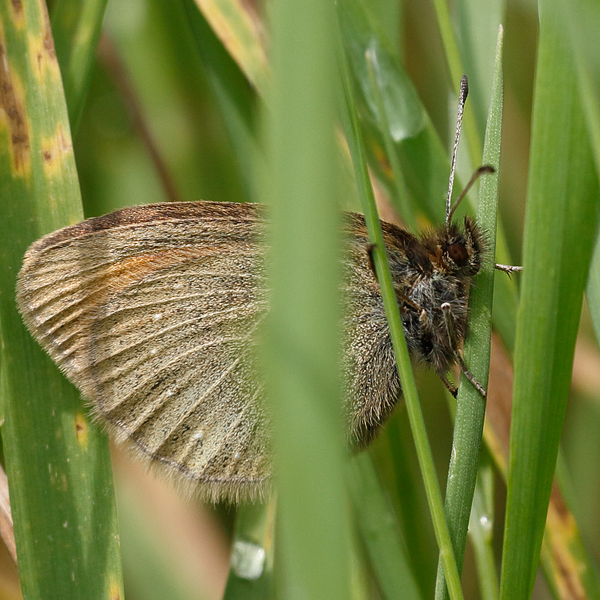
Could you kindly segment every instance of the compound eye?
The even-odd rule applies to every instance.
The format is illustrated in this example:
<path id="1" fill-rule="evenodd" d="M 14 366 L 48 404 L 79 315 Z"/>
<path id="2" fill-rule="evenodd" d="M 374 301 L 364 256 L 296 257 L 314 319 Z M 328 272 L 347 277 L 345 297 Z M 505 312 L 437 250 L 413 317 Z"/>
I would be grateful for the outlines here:
<path id="1" fill-rule="evenodd" d="M 454 242 L 448 246 L 447 252 L 449 256 L 456 265 L 460 267 L 467 266 L 469 259 L 468 253 L 463 243 L 458 242 Z"/>

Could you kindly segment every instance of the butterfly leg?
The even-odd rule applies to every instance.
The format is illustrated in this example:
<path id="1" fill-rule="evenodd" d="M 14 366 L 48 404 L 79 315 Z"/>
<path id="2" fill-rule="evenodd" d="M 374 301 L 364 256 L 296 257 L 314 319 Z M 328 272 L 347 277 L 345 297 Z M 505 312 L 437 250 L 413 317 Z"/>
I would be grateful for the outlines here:
<path id="1" fill-rule="evenodd" d="M 457 352 L 458 345 L 454 326 L 454 322 L 452 318 L 452 310 L 451 305 L 447 302 L 443 302 L 440 307 L 442 311 L 451 348 L 452 348 L 456 354 Z"/>
<path id="2" fill-rule="evenodd" d="M 523 266 L 506 265 L 502 264 L 495 264 L 496 269 L 501 271 L 510 275 L 511 274 L 515 272 L 520 272 L 523 270 Z"/>
<path id="3" fill-rule="evenodd" d="M 487 397 L 487 392 L 481 384 L 470 371 L 467 367 L 457 347 L 456 339 L 456 335 L 454 327 L 454 321 L 452 320 L 451 307 L 449 303 L 443 303 L 440 308 L 442 309 L 447 330 L 451 345 L 454 350 L 456 360 L 461 370 L 467 379 L 477 390 L 483 397 Z"/>
<path id="4" fill-rule="evenodd" d="M 456 358 L 461 370 L 467 379 L 477 390 L 484 398 L 487 397 L 487 393 L 481 384 L 470 371 L 467 367 L 461 355 L 457 351 Z"/>
<path id="5" fill-rule="evenodd" d="M 457 387 L 452 384 L 446 377 L 444 373 L 438 372 L 437 371 L 437 375 L 444 385 L 455 399 L 457 396 L 458 391 Z"/>

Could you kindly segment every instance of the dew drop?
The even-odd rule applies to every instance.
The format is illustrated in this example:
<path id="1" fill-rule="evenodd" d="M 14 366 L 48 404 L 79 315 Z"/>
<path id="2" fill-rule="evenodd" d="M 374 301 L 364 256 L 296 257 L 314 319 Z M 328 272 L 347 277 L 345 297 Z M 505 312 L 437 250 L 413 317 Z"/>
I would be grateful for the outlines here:
<path id="1" fill-rule="evenodd" d="M 255 580 L 259 578 L 263 573 L 266 555 L 264 548 L 256 544 L 240 540 L 238 540 L 234 543 L 231 555 L 231 566 L 236 575 L 242 579 Z"/>
<path id="2" fill-rule="evenodd" d="M 479 523 L 482 528 L 488 531 L 491 527 L 491 521 L 488 516 L 484 514 L 485 515 L 481 515 L 479 519 Z"/>

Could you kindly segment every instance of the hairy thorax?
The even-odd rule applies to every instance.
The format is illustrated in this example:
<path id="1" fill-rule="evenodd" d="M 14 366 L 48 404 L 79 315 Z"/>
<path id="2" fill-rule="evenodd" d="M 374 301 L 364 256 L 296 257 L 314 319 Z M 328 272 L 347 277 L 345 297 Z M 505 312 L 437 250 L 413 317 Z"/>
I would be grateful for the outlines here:
<path id="1" fill-rule="evenodd" d="M 438 372 L 446 372 L 454 360 L 455 348 L 447 327 L 442 306 L 447 303 L 450 307 L 449 311 L 452 316 L 454 329 L 457 340 L 463 340 L 466 334 L 467 320 L 467 287 L 462 279 L 434 272 L 430 275 L 419 277 L 412 286 L 408 295 L 415 307 L 408 305 L 402 316 L 407 342 L 411 354 L 417 361 L 427 363 Z"/>
<path id="2" fill-rule="evenodd" d="M 453 224 L 426 232 L 419 237 L 389 223 L 382 224 L 391 273 L 409 351 L 414 362 L 431 366 L 446 383 L 445 374 L 456 361 L 467 332 L 467 306 L 469 289 L 472 278 L 479 271 L 483 249 L 482 237 L 475 223 L 467 218 L 461 227 Z M 402 390 L 380 289 L 369 254 L 370 244 L 362 215 L 349 214 L 347 227 L 348 241 L 345 256 L 345 349 L 346 393 L 351 435 L 356 448 L 367 445 L 381 425 L 390 415 L 402 394 Z"/>

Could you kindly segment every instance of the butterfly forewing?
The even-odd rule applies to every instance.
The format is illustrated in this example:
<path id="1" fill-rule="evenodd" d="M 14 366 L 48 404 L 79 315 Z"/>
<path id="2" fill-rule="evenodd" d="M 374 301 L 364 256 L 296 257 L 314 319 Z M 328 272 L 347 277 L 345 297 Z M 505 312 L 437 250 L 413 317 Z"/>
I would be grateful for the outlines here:
<path id="1" fill-rule="evenodd" d="M 134 207 L 54 233 L 35 244 L 27 254 L 17 290 L 20 309 L 30 330 L 72 381 L 82 390 L 97 414 L 120 440 L 127 440 L 135 451 L 175 476 L 174 471 L 210 498 L 259 496 L 266 488 L 269 475 L 269 460 L 265 437 L 267 428 L 254 361 L 255 332 L 267 308 L 262 262 L 264 222 L 258 208 L 218 203 L 153 205 L 153 219 L 139 219 Z"/>

